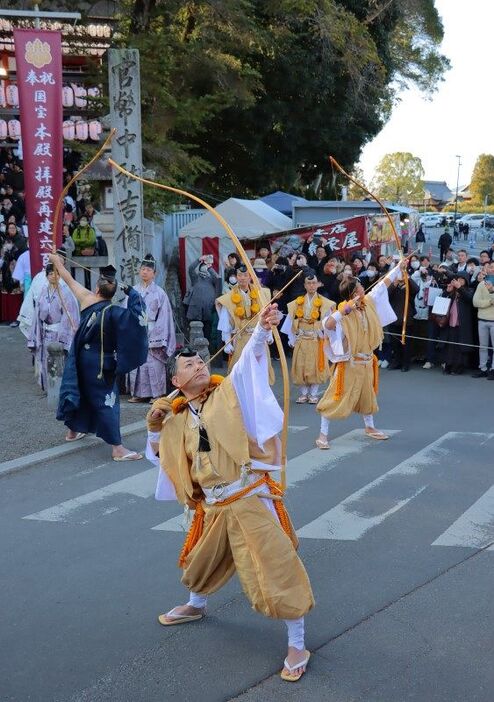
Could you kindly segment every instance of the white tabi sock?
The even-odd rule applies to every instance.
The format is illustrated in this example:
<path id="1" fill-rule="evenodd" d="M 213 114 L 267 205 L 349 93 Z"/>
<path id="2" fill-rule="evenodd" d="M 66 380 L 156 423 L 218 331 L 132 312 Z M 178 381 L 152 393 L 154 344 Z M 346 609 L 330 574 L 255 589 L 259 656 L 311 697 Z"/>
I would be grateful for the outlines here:
<path id="1" fill-rule="evenodd" d="M 309 392 L 310 396 L 312 397 L 316 397 L 318 393 L 319 387 L 319 385 L 317 384 L 312 384 L 314 385 L 310 385 Z"/>
<path id="2" fill-rule="evenodd" d="M 329 430 L 330 420 L 323 416 L 321 416 L 321 420 L 320 433 L 325 436 L 328 436 L 329 432 Z"/>
<path id="3" fill-rule="evenodd" d="M 363 418 L 366 429 L 367 428 L 375 429 L 374 422 L 373 415 L 363 415 Z"/>
<path id="4" fill-rule="evenodd" d="M 290 620 L 284 620 L 288 630 L 288 646 L 296 648 L 298 650 L 305 650 L 305 638 L 304 617 L 299 617 L 301 618 Z"/>
<path id="5" fill-rule="evenodd" d="M 187 604 L 188 605 L 198 609 L 205 609 L 207 601 L 207 597 L 190 591 L 189 596 L 189 600 Z"/>
<path id="6" fill-rule="evenodd" d="M 301 386 L 300 387 L 300 396 L 307 396 L 309 392 L 309 387 L 304 385 L 303 385 Z"/>

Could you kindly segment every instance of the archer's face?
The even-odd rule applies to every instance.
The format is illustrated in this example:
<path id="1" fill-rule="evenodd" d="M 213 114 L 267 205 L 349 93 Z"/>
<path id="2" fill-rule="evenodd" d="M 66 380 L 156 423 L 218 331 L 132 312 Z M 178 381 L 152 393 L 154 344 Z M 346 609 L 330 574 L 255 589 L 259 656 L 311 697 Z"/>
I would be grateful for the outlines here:
<path id="1" fill-rule="evenodd" d="M 246 289 L 248 286 L 250 282 L 250 276 L 248 272 L 245 272 L 237 271 L 237 279 L 238 283 L 241 288 Z"/>
<path id="2" fill-rule="evenodd" d="M 176 371 L 172 379 L 172 384 L 177 388 L 181 388 L 186 397 L 194 397 L 200 394 L 209 386 L 210 374 L 208 367 L 200 356 L 197 355 L 192 357 L 182 356 L 177 359 Z"/>
<path id="3" fill-rule="evenodd" d="M 306 292 L 310 295 L 314 295 L 316 292 L 319 284 L 317 280 L 317 279 L 313 280 L 305 280 L 304 284 Z"/>

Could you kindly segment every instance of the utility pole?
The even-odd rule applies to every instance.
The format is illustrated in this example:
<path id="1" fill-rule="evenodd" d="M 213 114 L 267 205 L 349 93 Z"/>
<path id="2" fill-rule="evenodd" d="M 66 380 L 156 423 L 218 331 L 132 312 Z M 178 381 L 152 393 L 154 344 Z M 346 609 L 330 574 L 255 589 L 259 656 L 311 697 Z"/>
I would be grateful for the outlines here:
<path id="1" fill-rule="evenodd" d="M 459 182 L 459 178 L 461 162 L 461 156 L 459 155 L 455 155 L 458 160 L 457 174 L 456 193 L 455 200 L 454 221 L 455 226 L 456 224 L 457 216 L 458 198 Z"/>

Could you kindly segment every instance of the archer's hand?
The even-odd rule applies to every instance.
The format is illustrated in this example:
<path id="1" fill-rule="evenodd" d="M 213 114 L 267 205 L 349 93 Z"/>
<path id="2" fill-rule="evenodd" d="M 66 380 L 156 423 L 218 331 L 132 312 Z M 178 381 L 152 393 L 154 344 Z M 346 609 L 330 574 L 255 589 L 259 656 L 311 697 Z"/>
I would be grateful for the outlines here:
<path id="1" fill-rule="evenodd" d="M 63 266 L 63 262 L 60 256 L 56 254 L 50 253 L 48 256 L 49 261 L 58 269 Z"/>
<path id="2" fill-rule="evenodd" d="M 281 320 L 281 313 L 279 312 L 277 303 L 272 303 L 264 309 L 260 316 L 259 322 L 262 327 L 268 332 L 273 326 L 278 326 Z"/>

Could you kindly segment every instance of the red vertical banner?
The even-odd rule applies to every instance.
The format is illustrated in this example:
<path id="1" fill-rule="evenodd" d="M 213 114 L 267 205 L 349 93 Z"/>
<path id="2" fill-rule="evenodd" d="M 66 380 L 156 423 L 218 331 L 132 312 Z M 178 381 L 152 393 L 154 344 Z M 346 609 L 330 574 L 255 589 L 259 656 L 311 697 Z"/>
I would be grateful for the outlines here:
<path id="1" fill-rule="evenodd" d="M 61 221 L 54 223 L 54 210 L 62 189 L 63 175 L 63 162 L 62 59 L 61 36 L 60 32 L 29 29 L 16 29 L 14 34 L 17 82 L 18 87 L 24 172 L 26 213 L 29 241 L 31 271 L 32 277 L 43 268 L 52 249 L 56 232 L 55 242 L 58 247 L 61 243 Z"/>

